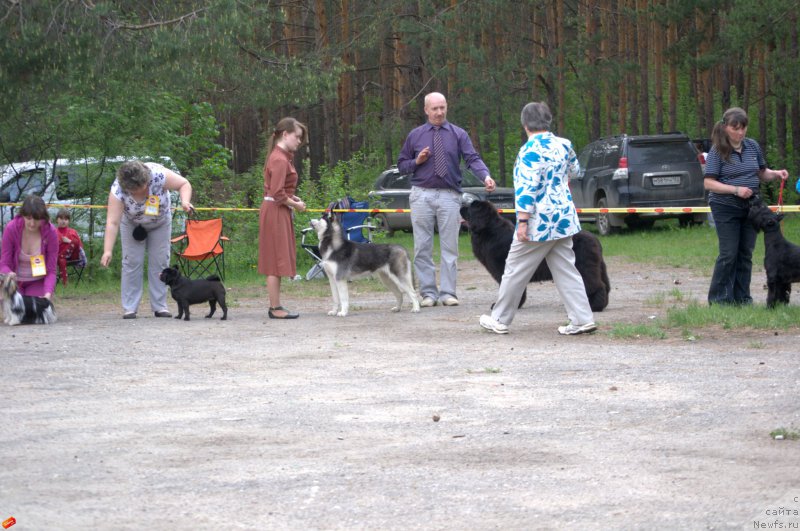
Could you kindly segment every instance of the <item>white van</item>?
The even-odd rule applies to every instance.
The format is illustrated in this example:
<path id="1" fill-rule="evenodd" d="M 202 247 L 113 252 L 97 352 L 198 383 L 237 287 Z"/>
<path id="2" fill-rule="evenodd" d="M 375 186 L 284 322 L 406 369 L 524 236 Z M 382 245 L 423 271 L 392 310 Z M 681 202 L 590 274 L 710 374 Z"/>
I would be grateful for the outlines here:
<path id="1" fill-rule="evenodd" d="M 59 205 L 106 205 L 109 191 L 119 165 L 128 160 L 154 160 L 177 172 L 172 160 L 168 158 L 113 157 L 104 159 L 60 159 L 45 161 L 32 161 L 8 164 L 0 167 L 0 203 L 21 203 L 25 196 L 32 194 L 41 196 L 47 204 L 53 205 L 49 210 L 54 225 Z M 90 235 L 101 238 L 105 228 L 105 208 L 72 208 L 71 213 L 71 224 L 85 240 Z M 16 206 L 0 206 L 0 235 L 5 225 L 15 216 Z"/>

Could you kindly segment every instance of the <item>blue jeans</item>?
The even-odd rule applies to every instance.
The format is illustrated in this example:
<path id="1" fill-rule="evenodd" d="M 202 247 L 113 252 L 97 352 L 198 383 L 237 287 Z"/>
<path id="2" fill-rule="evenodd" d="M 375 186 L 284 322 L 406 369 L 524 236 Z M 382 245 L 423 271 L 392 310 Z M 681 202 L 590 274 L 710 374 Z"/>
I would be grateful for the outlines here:
<path id="1" fill-rule="evenodd" d="M 719 254 L 716 261 L 708 295 L 708 304 L 751 304 L 750 286 L 752 267 L 752 255 L 758 233 L 747 219 L 748 210 L 715 203 L 711 201 L 710 205 L 719 242 Z"/>

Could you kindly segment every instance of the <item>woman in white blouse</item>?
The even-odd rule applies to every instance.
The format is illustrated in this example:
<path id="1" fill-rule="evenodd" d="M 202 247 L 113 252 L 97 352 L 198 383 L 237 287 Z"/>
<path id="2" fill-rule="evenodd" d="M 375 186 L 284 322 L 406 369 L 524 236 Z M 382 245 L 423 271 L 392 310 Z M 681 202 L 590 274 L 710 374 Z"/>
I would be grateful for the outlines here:
<path id="1" fill-rule="evenodd" d="M 103 254 L 99 263 L 107 268 L 111 261 L 117 234 L 121 230 L 122 255 L 121 294 L 124 320 L 136 318 L 143 291 L 143 274 L 145 251 L 148 256 L 148 287 L 151 308 L 156 317 L 172 317 L 167 308 L 167 286 L 159 280 L 160 271 L 169 266 L 172 213 L 169 191 L 178 190 L 183 211 L 190 212 L 194 209 L 191 203 L 192 186 L 185 178 L 157 163 L 143 163 L 139 161 L 130 161 L 121 165 L 110 191 Z"/>

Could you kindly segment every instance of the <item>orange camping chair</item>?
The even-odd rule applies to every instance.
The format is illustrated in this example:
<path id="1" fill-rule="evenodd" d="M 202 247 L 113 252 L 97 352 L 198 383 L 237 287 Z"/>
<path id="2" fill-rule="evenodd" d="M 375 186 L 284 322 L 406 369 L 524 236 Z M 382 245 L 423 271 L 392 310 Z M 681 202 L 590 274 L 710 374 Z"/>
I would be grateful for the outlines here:
<path id="1" fill-rule="evenodd" d="M 173 250 L 177 258 L 177 264 L 187 278 L 204 278 L 211 274 L 217 274 L 221 280 L 224 280 L 225 269 L 224 258 L 224 242 L 230 240 L 222 234 L 223 228 L 223 221 L 221 217 L 207 220 L 191 219 L 186 220 L 185 232 L 179 236 L 171 239 Z"/>

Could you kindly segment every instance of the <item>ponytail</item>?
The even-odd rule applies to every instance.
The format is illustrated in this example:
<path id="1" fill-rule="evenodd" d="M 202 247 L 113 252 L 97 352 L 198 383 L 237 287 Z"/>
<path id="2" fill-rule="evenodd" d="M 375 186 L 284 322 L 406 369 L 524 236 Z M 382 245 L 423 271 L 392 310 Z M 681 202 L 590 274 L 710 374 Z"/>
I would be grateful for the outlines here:
<path id="1" fill-rule="evenodd" d="M 728 162 L 733 149 L 725 129 L 726 125 L 748 127 L 748 117 L 746 113 L 742 108 L 736 107 L 732 107 L 725 111 L 721 120 L 715 124 L 711 134 L 712 143 L 723 161 Z"/>

